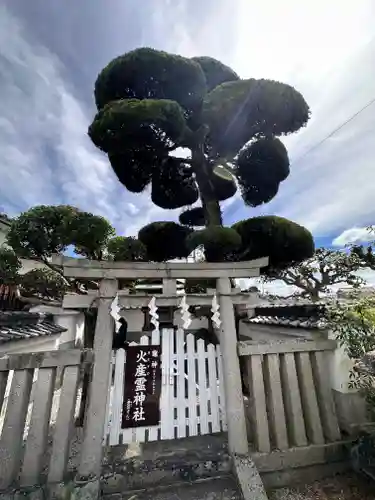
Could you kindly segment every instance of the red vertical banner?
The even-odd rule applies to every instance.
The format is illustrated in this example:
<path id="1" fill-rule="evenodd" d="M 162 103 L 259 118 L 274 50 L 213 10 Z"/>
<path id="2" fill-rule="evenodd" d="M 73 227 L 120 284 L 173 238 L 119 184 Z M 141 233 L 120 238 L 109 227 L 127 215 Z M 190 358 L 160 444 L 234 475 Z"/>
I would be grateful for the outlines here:
<path id="1" fill-rule="evenodd" d="M 160 421 L 161 370 L 161 347 L 158 345 L 140 345 L 136 346 L 128 346 L 126 350 L 125 383 L 123 405 L 122 428 L 146 427 L 159 425 Z"/>

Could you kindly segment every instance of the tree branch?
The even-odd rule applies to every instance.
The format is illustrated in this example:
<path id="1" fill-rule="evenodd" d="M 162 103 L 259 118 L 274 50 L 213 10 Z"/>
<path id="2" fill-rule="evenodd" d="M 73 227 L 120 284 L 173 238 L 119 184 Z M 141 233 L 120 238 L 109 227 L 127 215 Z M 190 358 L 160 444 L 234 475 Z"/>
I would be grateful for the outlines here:
<path id="1" fill-rule="evenodd" d="M 60 275 L 63 280 L 67 286 L 71 287 L 71 284 L 63 274 L 63 272 L 59 267 L 52 264 L 44 257 L 41 258 L 41 259 L 44 265 L 54 272 L 55 272 Z"/>

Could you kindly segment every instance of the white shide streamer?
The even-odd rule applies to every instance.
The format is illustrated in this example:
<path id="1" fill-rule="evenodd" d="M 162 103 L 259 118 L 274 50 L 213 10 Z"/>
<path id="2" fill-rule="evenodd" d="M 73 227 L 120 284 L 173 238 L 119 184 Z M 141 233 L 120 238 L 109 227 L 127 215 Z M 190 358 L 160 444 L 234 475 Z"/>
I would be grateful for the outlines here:
<path id="1" fill-rule="evenodd" d="M 116 327 L 116 331 L 117 333 L 119 329 L 121 325 L 119 321 L 121 317 L 119 313 L 121 309 L 119 305 L 119 298 L 117 293 L 114 299 L 111 304 L 110 313 L 110 314 L 113 318 L 115 321 Z"/>
<path id="2" fill-rule="evenodd" d="M 158 312 L 157 314 L 158 309 L 156 305 L 156 300 L 153 296 L 148 306 L 151 318 L 150 322 L 154 325 L 155 329 L 155 330 L 159 330 L 159 317 Z"/>
<path id="3" fill-rule="evenodd" d="M 221 324 L 220 313 L 220 307 L 218 303 L 216 293 L 213 297 L 211 310 L 212 314 L 212 316 L 211 318 L 214 325 L 215 326 L 218 328 L 220 328 Z"/>
<path id="4" fill-rule="evenodd" d="M 186 296 L 185 293 L 182 297 L 180 304 L 181 317 L 183 321 L 183 329 L 188 329 L 191 323 L 191 316 L 189 312 L 189 307 L 186 301 Z"/>

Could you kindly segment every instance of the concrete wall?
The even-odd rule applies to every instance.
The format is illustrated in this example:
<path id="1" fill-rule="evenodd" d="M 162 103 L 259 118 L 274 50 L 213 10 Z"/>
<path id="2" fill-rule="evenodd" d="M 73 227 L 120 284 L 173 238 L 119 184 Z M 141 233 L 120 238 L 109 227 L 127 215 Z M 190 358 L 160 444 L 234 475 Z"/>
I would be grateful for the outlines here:
<path id="1" fill-rule="evenodd" d="M 20 271 L 20 274 L 25 274 L 30 271 L 36 269 L 43 269 L 50 270 L 49 268 L 42 263 L 41 262 L 29 259 L 21 259 L 22 267 Z"/>
<path id="2" fill-rule="evenodd" d="M 0 221 L 0 246 L 4 244 L 5 244 L 6 237 L 9 227 L 9 226 Z"/>
<path id="3" fill-rule="evenodd" d="M 355 362 L 349 358 L 343 347 L 338 346 L 331 356 L 330 364 L 331 386 L 333 390 L 336 407 L 340 425 L 346 431 L 351 432 L 352 426 L 356 424 L 361 424 L 367 421 L 366 403 L 363 398 L 356 389 L 350 388 L 350 374 L 353 369 Z M 335 335 L 330 331 L 327 337 L 335 339 Z"/>
<path id="4" fill-rule="evenodd" d="M 21 340 L 13 340 L 0 345 L 0 355 L 9 354 L 28 353 L 33 352 L 50 351 L 58 349 L 59 343 L 60 333 L 55 335 L 50 335 L 50 336 Z"/>
<path id="5" fill-rule="evenodd" d="M 66 332 L 61 333 L 59 343 L 59 349 L 66 349 L 79 348 L 83 347 L 84 337 L 84 313 L 79 311 L 71 310 L 65 310 L 59 307 L 44 305 L 37 305 L 29 310 L 32 312 L 51 314 L 55 323 L 66 329 Z"/>
<path id="6" fill-rule="evenodd" d="M 291 327 L 289 328 L 278 326 L 261 325 L 240 321 L 239 330 L 240 340 L 266 341 L 281 340 L 288 340 L 297 338 L 306 339 L 311 339 L 321 335 L 320 331 L 317 331 Z"/>

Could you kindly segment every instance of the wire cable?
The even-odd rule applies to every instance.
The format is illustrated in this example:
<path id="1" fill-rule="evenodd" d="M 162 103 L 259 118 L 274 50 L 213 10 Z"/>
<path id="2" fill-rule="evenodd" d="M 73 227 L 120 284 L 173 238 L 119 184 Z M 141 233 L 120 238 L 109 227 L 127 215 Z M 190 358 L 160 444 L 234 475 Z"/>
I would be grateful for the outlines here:
<path id="1" fill-rule="evenodd" d="M 290 163 L 293 164 L 302 159 L 325 142 L 325 141 L 331 137 L 349 123 L 360 114 L 369 107 L 373 104 L 375 103 L 375 98 L 374 98 L 363 107 L 355 113 L 344 122 L 337 127 L 329 134 L 316 144 L 310 148 L 308 150 L 295 160 L 294 160 Z"/>

